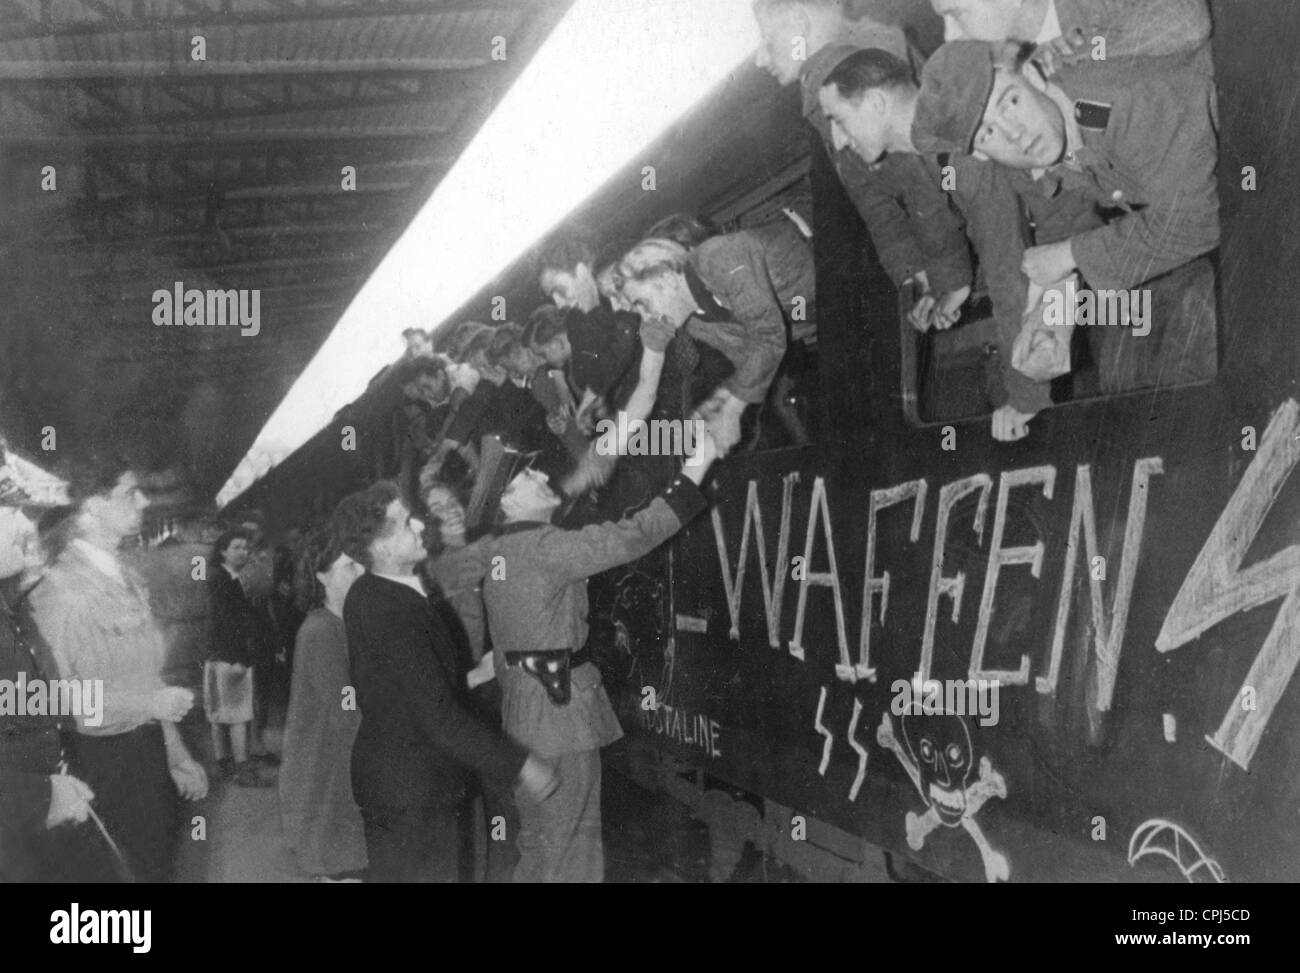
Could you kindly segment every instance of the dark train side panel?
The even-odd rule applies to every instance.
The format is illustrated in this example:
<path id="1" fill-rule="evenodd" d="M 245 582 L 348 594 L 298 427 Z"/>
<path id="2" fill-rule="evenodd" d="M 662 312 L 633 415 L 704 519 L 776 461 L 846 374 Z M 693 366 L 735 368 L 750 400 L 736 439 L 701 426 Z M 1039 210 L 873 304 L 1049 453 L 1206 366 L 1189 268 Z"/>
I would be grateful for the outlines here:
<path id="1" fill-rule="evenodd" d="M 823 382 L 835 433 L 814 447 L 731 459 L 717 469 L 715 510 L 673 544 L 669 657 L 648 659 L 631 681 L 655 686 L 660 710 L 641 713 L 643 738 L 723 781 L 907 856 L 946 876 L 974 880 L 1300 879 L 1297 760 L 1300 698 L 1292 676 L 1300 655 L 1300 480 L 1290 476 L 1300 457 L 1296 324 L 1288 287 L 1300 254 L 1297 195 L 1287 164 L 1300 148 L 1296 111 L 1298 14 L 1287 2 L 1216 4 L 1216 61 L 1221 90 L 1223 244 L 1218 260 L 1220 370 L 1209 384 L 1072 403 L 1038 417 L 1026 442 L 1002 446 L 989 440 L 987 417 L 953 423 L 957 449 L 944 450 L 942 428 L 909 425 L 902 414 L 896 298 L 877 275 L 861 273 L 862 234 L 822 156 L 814 164 Z M 940 681 L 1000 673 L 997 711 L 902 728 L 894 686 L 920 670 Z M 911 772 L 926 744 L 950 747 L 944 780 Z M 732 604 L 751 490 L 758 510 Z M 1258 189 L 1243 190 L 1243 166 L 1256 167 Z M 782 587 L 769 624 L 767 596 Z"/>

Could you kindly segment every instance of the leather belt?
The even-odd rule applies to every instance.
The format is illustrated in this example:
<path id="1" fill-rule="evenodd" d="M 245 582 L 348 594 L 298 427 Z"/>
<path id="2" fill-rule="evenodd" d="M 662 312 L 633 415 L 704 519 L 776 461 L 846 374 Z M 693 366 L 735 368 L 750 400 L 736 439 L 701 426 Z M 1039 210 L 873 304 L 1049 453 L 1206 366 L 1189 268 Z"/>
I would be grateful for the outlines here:
<path id="1" fill-rule="evenodd" d="M 526 673 L 539 681 L 554 704 L 563 706 L 568 704 L 571 698 L 571 669 L 589 660 L 585 649 L 575 652 L 569 649 L 550 650 L 503 653 L 508 666 L 522 668 Z"/>

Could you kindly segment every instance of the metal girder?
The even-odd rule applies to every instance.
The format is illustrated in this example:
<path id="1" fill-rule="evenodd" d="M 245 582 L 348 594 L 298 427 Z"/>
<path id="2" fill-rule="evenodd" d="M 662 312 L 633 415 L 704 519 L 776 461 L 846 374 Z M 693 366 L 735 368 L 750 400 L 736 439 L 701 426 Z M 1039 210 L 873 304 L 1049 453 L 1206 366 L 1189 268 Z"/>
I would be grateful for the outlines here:
<path id="1" fill-rule="evenodd" d="M 48 81 L 55 80 L 119 79 L 149 81 L 161 78 L 190 78 L 280 76 L 286 77 L 325 74 L 340 74 L 394 72 L 404 74 L 462 70 L 480 67 L 490 63 L 487 57 L 446 56 L 413 58 L 365 58 L 350 60 L 318 59 L 296 60 L 291 59 L 247 61 L 206 61 L 202 62 L 150 60 L 93 61 L 34 61 L 0 60 L 0 80 Z"/>
<path id="2" fill-rule="evenodd" d="M 280 3 L 276 11 L 226 9 L 227 4 L 216 2 L 208 6 L 176 0 L 169 1 L 179 9 L 177 15 L 147 18 L 124 15 L 102 0 L 78 0 L 83 6 L 104 14 L 100 19 L 53 20 L 30 17 L 20 13 L 9 25 L 0 20 L 0 40 L 55 35 L 82 35 L 197 27 L 256 26 L 297 22 L 310 23 L 381 17 L 401 19 L 437 17 L 464 13 L 497 15 L 503 17 L 531 14 L 534 7 L 544 5 L 536 0 L 495 0 L 486 4 L 400 1 L 380 4 L 324 5 L 312 3 Z M 3 10 L 18 12 L 22 5 L 10 1 L 3 4 Z"/>
<path id="3" fill-rule="evenodd" d="M 266 79 L 252 78 L 224 79 L 208 102 L 178 97 L 176 92 L 184 86 L 162 82 L 156 84 L 163 94 L 187 105 L 192 110 L 156 112 L 149 117 L 150 124 L 164 126 L 200 120 L 206 123 L 236 119 L 348 109 L 386 108 L 419 105 L 464 94 L 464 85 L 442 86 L 419 85 L 415 91 L 385 83 L 380 76 L 354 75 L 348 86 L 358 90 L 345 92 L 332 91 L 325 85 L 298 82 L 292 100 L 285 100 L 283 89 L 277 98 L 258 88 Z M 215 108 L 215 93 L 218 89 L 227 92 L 225 107 Z M 254 104 L 230 105 L 230 94 L 236 94 Z M 473 85 L 484 83 L 476 80 Z"/>
<path id="4" fill-rule="evenodd" d="M 88 302 L 94 302 L 96 306 L 134 304 L 144 307 L 151 304 L 153 292 L 160 289 L 170 290 L 182 270 L 176 269 L 174 273 L 163 275 L 172 279 L 158 282 L 120 281 L 113 283 L 102 278 L 89 280 L 83 286 Z M 334 274 L 328 281 L 273 285 L 254 288 L 260 292 L 261 312 L 264 316 L 278 314 L 278 308 L 267 300 L 281 296 L 301 293 L 314 296 L 335 291 L 346 291 L 359 286 L 366 274 L 358 272 L 350 274 Z M 192 280 L 187 282 L 182 280 L 186 289 L 226 290 L 231 289 L 222 282 Z"/>
<path id="5" fill-rule="evenodd" d="M 382 248 L 371 245 L 350 254 L 329 254 L 203 263 L 182 260 L 177 263 L 177 273 L 200 273 L 219 277 L 223 275 L 263 271 L 274 272 L 320 266 L 354 264 L 372 258 Z M 108 267 L 83 266 L 71 270 L 68 276 L 78 279 L 109 274 L 121 274 L 129 271 Z"/>
<path id="6" fill-rule="evenodd" d="M 337 139 L 344 147 L 338 150 L 328 139 L 292 142 L 250 141 L 209 144 L 195 139 L 190 141 L 170 140 L 137 144 L 128 140 L 118 143 L 100 139 L 92 145 L 71 136 L 40 137 L 10 134 L 3 142 L 4 153 L 13 164 L 45 164 L 82 165 L 90 148 L 104 156 L 122 161 L 164 162 L 187 166 L 237 162 L 243 165 L 258 165 L 302 171 L 318 164 L 323 165 L 424 161 L 431 165 L 451 165 L 459 155 L 454 151 L 430 151 L 430 146 L 416 142 L 390 143 L 375 141 Z"/>
<path id="7" fill-rule="evenodd" d="M 4 140 L 6 148 L 12 146 L 23 152 L 98 147 L 179 148 L 199 154 L 213 147 L 224 145 L 246 145 L 261 146 L 272 143 L 339 143 L 370 142 L 375 140 L 408 141 L 424 140 L 445 135 L 447 130 L 441 127 L 386 126 L 357 129 L 277 129 L 238 131 L 215 133 L 140 131 L 47 136 L 19 135 Z"/>
<path id="8" fill-rule="evenodd" d="M 326 185 L 256 185 L 226 189 L 210 189 L 202 186 L 187 190 L 145 191 L 118 193 L 102 193 L 96 203 L 107 206 L 143 200 L 162 205 L 180 204 L 204 198 L 215 192 L 223 201 L 234 202 L 261 199 L 330 198 L 338 195 L 381 195 L 405 192 L 413 188 L 415 182 L 367 182 L 360 178 L 355 189 L 343 191 L 337 183 Z"/>
<path id="9" fill-rule="evenodd" d="M 101 243 L 86 240 L 82 234 L 62 234 L 46 238 L 33 244 L 37 250 L 53 250 L 72 255 L 83 252 L 94 252 L 109 248 L 116 250 L 123 247 L 138 250 L 150 250 L 157 249 L 169 254 L 177 253 L 177 245 L 210 243 L 213 235 L 209 232 L 193 231 L 177 231 L 158 234 L 143 234 L 137 237 L 125 237 Z M 349 235 L 369 235 L 387 232 L 396 235 L 401 228 L 395 224 L 359 223 L 332 223 L 322 222 L 317 224 L 281 224 L 252 227 L 231 227 L 225 231 L 234 241 L 264 239 L 314 237 L 328 238 Z"/>

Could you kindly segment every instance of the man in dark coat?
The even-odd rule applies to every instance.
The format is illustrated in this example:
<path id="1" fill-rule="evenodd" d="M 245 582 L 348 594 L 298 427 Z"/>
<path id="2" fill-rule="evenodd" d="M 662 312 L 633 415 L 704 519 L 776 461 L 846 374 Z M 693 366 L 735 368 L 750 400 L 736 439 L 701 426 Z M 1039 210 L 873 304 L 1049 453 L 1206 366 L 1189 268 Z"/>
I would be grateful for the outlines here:
<path id="1" fill-rule="evenodd" d="M 455 640 L 437 606 L 431 603 L 414 570 L 426 555 L 422 540 L 423 524 L 412 516 L 393 483 L 381 482 L 342 501 L 334 521 L 344 551 L 368 569 L 347 594 L 343 610 L 353 682 L 361 720 L 352 755 L 352 791 L 362 814 L 371 881 L 457 881 L 459 844 L 457 812 L 465 793 L 465 771 L 476 770 L 488 785 L 505 789 L 517 780 L 525 799 L 543 801 L 557 785 L 552 769 L 472 715 L 468 705 L 467 660 L 457 657 Z"/>

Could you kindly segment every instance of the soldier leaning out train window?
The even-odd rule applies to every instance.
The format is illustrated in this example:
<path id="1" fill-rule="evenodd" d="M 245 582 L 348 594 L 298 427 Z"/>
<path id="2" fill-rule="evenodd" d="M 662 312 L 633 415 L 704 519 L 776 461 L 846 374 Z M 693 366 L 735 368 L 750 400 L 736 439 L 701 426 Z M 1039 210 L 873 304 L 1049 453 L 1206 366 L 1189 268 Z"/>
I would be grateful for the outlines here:
<path id="1" fill-rule="evenodd" d="M 644 320 L 641 335 L 645 351 L 641 380 L 628 407 L 634 418 L 646 418 L 649 403 L 641 395 L 655 388 L 659 372 L 652 362 L 662 363 L 665 352 L 679 328 L 698 341 L 724 353 L 736 370 L 698 410 L 724 454 L 736 446 L 741 439 L 741 416 L 749 405 L 763 403 L 787 349 L 786 321 L 769 276 L 765 243 L 756 233 L 743 231 L 709 238 L 691 250 L 671 239 L 657 238 L 644 239 L 626 255 L 618 270 L 624 279 L 623 293 Z"/>
<path id="2" fill-rule="evenodd" d="M 778 301 L 787 329 L 787 351 L 760 407 L 745 413 L 740 449 L 747 450 L 775 448 L 809 443 L 808 422 L 815 415 L 818 393 L 815 265 L 806 221 L 792 209 L 785 209 L 781 215 L 744 228 L 759 240 L 768 285 Z M 653 225 L 646 233 L 646 239 L 662 238 L 676 242 L 689 252 L 711 238 L 724 235 L 707 221 L 685 214 L 671 214 Z"/>
<path id="3" fill-rule="evenodd" d="M 989 333 L 994 437 L 1005 441 L 1024 437 L 1029 419 L 1056 400 L 1201 380 L 1214 372 L 1213 274 L 1203 256 L 1218 244 L 1213 74 L 1207 47 L 1174 57 L 1066 64 L 1051 76 L 1028 57 L 1030 47 L 962 41 L 946 44 L 927 62 L 920 85 L 880 79 L 892 56 L 875 50 L 851 53 L 829 74 L 820 94 L 824 108 L 846 143 L 868 159 L 874 153 L 916 153 L 934 161 L 966 221 L 992 305 L 993 322 L 971 321 Z M 922 419 L 949 419 L 985 411 L 972 405 L 968 375 L 951 396 L 921 388 Z M 934 367 L 923 379 L 905 372 L 905 382 L 944 385 L 945 353 L 980 344 L 955 335 L 933 340 L 916 360 Z M 1075 329 L 1075 323 L 1133 326 Z"/>

